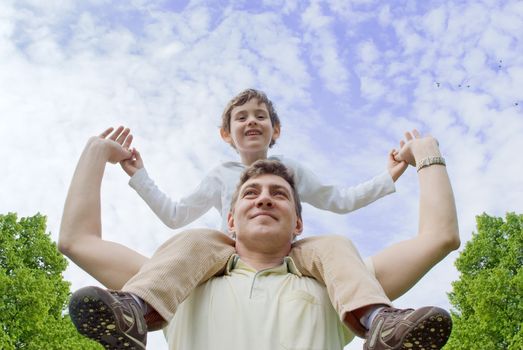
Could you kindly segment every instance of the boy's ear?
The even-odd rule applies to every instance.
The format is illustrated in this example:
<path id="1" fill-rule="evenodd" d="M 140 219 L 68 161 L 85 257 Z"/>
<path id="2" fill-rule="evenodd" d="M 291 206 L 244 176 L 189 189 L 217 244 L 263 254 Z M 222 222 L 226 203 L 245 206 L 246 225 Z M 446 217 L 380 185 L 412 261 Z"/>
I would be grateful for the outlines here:
<path id="1" fill-rule="evenodd" d="M 280 134 L 280 125 L 276 125 L 273 127 L 273 131 L 272 140 L 275 141 L 279 138 Z"/>
<path id="2" fill-rule="evenodd" d="M 231 136 L 230 133 L 223 128 L 220 128 L 220 133 L 221 137 L 225 142 L 230 144 L 233 145 L 233 141 Z"/>

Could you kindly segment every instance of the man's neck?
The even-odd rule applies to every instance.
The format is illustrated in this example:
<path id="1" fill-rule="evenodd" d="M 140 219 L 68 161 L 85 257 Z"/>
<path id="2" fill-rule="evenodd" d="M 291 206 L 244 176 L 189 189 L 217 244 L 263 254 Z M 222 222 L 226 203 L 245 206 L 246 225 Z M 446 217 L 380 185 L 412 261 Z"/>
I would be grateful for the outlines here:
<path id="1" fill-rule="evenodd" d="M 275 254 L 274 255 L 270 254 L 253 252 L 249 252 L 241 249 L 237 249 L 237 252 L 243 262 L 251 267 L 257 271 L 259 271 L 279 266 L 283 263 L 284 258 L 286 254 L 282 255 L 281 253 Z"/>

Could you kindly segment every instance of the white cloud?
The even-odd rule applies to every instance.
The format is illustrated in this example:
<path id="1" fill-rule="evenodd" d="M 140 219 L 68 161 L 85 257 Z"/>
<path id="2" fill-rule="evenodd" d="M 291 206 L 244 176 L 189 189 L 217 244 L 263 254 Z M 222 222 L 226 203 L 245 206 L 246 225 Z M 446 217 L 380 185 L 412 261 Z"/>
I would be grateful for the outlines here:
<path id="1" fill-rule="evenodd" d="M 367 40 L 365 41 L 359 45 L 358 50 L 359 57 L 362 62 L 363 65 L 373 64 L 372 63 L 379 58 L 379 53 L 377 48 L 372 40 Z"/>
<path id="2" fill-rule="evenodd" d="M 298 0 L 263 0 L 263 4 L 267 6 L 269 6 L 276 10 L 281 11 L 281 13 L 285 14 L 289 14 L 293 12 L 298 8 L 298 4 L 299 4 Z"/>
<path id="3" fill-rule="evenodd" d="M 326 88 L 334 93 L 340 94 L 349 90 L 348 79 L 348 73 L 345 67 L 338 51 L 338 43 L 331 27 L 332 22 L 332 18 L 324 14 L 319 2 L 311 2 L 305 11 L 301 14 L 302 24 L 305 30 L 305 42 L 310 47 L 312 63 L 317 70 L 324 83 Z"/>
<path id="4" fill-rule="evenodd" d="M 432 10 L 424 16 L 422 20 L 423 22 L 423 26 L 427 31 L 427 35 L 430 35 L 431 39 L 436 40 L 442 35 L 444 35 L 446 28 L 446 22 L 447 18 L 446 17 L 447 13 L 443 7 L 440 7 Z"/>
<path id="5" fill-rule="evenodd" d="M 388 5 L 384 5 L 379 9 L 378 18 L 379 25 L 386 26 L 390 24 L 392 20 L 391 18 L 390 5 L 386 4 Z"/>
<path id="6" fill-rule="evenodd" d="M 361 83 L 360 88 L 362 96 L 372 101 L 376 101 L 378 99 L 382 97 L 385 92 L 385 88 L 379 80 L 371 78 L 365 77 L 361 77 L 360 82 Z"/>

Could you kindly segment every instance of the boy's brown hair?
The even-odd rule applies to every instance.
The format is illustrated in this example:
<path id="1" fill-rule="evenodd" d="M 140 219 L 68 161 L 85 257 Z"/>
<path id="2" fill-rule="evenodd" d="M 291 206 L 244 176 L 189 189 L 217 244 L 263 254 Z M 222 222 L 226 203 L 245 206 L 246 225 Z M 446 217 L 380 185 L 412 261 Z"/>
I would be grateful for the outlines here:
<path id="1" fill-rule="evenodd" d="M 295 204 L 295 210 L 298 218 L 301 219 L 301 214 L 302 210 L 301 201 L 298 194 L 294 177 L 292 171 L 290 170 L 278 160 L 270 159 L 261 159 L 256 161 L 243 171 L 240 177 L 240 180 L 233 194 L 231 202 L 231 212 L 233 212 L 241 187 L 250 179 L 262 175 L 269 174 L 278 176 L 284 179 L 290 186 L 292 190 L 292 194 Z"/>
<path id="2" fill-rule="evenodd" d="M 269 99 L 264 92 L 254 89 L 250 88 L 243 91 L 229 101 L 224 110 L 222 114 L 222 123 L 220 127 L 228 133 L 230 133 L 231 112 L 234 107 L 241 106 L 249 101 L 254 98 L 258 99 L 259 104 L 264 103 L 266 106 L 269 113 L 270 120 L 273 127 L 279 127 L 281 126 L 279 117 L 272 103 Z M 275 144 L 275 140 L 271 140 L 269 147 L 271 147 Z"/>

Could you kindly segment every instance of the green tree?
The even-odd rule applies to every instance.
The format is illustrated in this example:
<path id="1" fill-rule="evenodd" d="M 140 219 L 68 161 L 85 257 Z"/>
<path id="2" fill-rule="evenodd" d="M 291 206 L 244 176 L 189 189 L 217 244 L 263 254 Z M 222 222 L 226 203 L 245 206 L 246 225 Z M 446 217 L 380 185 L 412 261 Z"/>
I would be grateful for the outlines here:
<path id="1" fill-rule="evenodd" d="M 75 329 L 68 316 L 63 314 L 69 295 L 69 283 L 63 280 L 61 273 L 65 270 L 67 263 L 46 232 L 46 218 L 39 214 L 32 217 L 17 219 L 17 214 L 0 215 L 0 349 L 6 350 L 23 349 L 35 350 L 50 349 L 102 349 L 99 345 L 81 336 Z"/>
<path id="2" fill-rule="evenodd" d="M 523 216 L 508 212 L 505 218 L 492 217 L 485 214 L 477 217 L 477 232 L 467 244 L 464 250 L 456 261 L 456 267 L 461 273 L 459 281 L 453 282 L 453 290 L 449 295 L 451 303 L 454 307 L 453 313 L 454 331 L 445 349 L 459 349 L 492 350 L 502 349 L 519 350 L 523 348 Z"/>

